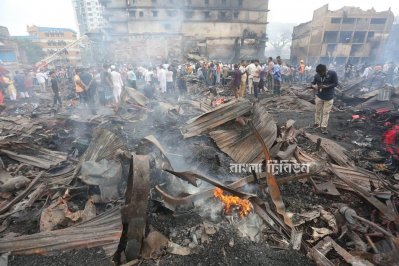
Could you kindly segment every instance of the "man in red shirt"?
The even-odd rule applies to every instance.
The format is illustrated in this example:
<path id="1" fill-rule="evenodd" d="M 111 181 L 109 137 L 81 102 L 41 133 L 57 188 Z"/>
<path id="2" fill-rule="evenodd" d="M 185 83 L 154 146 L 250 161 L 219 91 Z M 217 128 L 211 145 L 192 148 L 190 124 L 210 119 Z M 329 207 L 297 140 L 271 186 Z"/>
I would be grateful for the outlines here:
<path id="1" fill-rule="evenodd" d="M 391 155 L 392 159 L 392 167 L 395 167 L 395 170 L 398 170 L 399 164 L 399 119 L 397 119 L 395 124 L 391 129 L 384 133 L 383 138 L 383 142 L 387 152 Z"/>

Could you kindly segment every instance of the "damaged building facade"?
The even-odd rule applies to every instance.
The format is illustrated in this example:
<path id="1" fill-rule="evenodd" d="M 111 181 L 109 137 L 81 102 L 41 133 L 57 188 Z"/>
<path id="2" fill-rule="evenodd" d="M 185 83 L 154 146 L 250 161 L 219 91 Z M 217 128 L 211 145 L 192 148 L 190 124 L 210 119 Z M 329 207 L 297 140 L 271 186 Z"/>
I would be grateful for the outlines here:
<path id="1" fill-rule="evenodd" d="M 299 60 L 305 60 L 308 64 L 323 63 L 327 64 L 335 61 L 338 65 L 345 64 L 349 59 L 353 64 L 368 62 L 375 62 L 383 53 L 384 46 L 388 38 L 394 19 L 394 13 L 390 10 L 381 12 L 377 12 L 373 9 L 365 11 L 355 7 L 344 7 L 335 11 L 328 10 L 328 4 L 324 6 L 314 11 L 312 21 L 307 22 L 294 27 L 292 38 L 291 57 L 291 62 L 299 62 Z"/>
<path id="2" fill-rule="evenodd" d="M 242 58 L 251 59 L 264 56 L 265 43 L 267 39 L 266 30 L 268 7 L 268 1 L 244 0 L 187 0 L 183 1 L 171 0 L 99 0 L 104 6 L 105 31 L 113 52 L 114 60 L 145 61 L 159 61 L 171 59 L 182 59 L 183 54 L 194 53 L 217 60 L 231 61 Z"/>

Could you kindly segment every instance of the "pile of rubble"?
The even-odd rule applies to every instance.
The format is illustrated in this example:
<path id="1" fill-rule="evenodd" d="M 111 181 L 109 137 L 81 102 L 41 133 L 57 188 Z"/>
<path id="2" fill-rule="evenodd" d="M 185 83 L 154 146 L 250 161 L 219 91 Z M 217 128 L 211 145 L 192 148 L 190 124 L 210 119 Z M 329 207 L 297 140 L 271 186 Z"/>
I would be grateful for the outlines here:
<path id="1" fill-rule="evenodd" d="M 321 137 L 306 129 L 295 129 L 295 120 L 276 115 L 279 111 L 312 112 L 312 104 L 293 95 L 274 98 L 267 97 L 255 103 L 245 99 L 236 100 L 223 86 L 209 90 L 194 83 L 191 96 L 179 101 L 167 98 L 151 101 L 138 91 L 128 88 L 123 95 L 121 104 L 113 109 L 102 107 L 95 116 L 74 107 L 56 115 L 44 102 L 40 102 L 40 110 L 32 104 L 17 112 L 11 107 L 4 110 L 0 122 L 0 183 L 0 233 L 0 261 L 14 265 L 30 262 L 42 265 L 59 259 L 68 260 L 70 255 L 79 265 L 121 265 L 152 265 L 156 263 L 163 265 L 235 265 L 240 264 L 307 265 L 313 261 L 321 265 L 349 264 L 364 265 L 378 264 L 389 265 L 398 261 L 398 182 L 392 177 L 360 167 L 358 159 L 347 149 L 334 140 Z"/>

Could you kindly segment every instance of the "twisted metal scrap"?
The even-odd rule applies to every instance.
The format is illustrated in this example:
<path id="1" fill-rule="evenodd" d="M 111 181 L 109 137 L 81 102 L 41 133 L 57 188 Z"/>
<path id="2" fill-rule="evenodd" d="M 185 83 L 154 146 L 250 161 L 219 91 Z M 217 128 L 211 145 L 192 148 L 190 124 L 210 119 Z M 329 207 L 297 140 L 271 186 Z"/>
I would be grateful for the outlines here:
<path id="1" fill-rule="evenodd" d="M 266 179 L 269 189 L 270 195 L 278 213 L 283 216 L 284 220 L 284 223 L 291 228 L 295 228 L 292 222 L 290 217 L 287 215 L 284 203 L 283 202 L 278 184 L 276 179 L 274 175 L 269 171 L 267 171 L 266 175 Z M 266 162 L 271 160 L 271 158 L 268 150 L 264 141 L 259 133 L 252 123 L 251 121 L 249 124 L 254 133 L 255 136 L 260 143 L 261 143 Z"/>

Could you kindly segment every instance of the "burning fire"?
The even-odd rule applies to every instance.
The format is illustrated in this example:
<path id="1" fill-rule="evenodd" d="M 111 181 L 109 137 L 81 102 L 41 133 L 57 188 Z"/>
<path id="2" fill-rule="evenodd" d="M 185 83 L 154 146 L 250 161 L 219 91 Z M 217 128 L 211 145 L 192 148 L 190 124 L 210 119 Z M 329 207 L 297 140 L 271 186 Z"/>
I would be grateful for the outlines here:
<path id="1" fill-rule="evenodd" d="M 229 213 L 231 212 L 233 207 L 236 206 L 239 208 L 239 212 L 241 217 L 244 217 L 248 215 L 252 208 L 252 205 L 251 205 L 249 200 L 245 199 L 242 199 L 236 196 L 231 196 L 225 195 L 223 194 L 223 190 L 219 188 L 216 188 L 214 192 L 214 196 L 222 201 L 224 205 L 224 209 L 225 213 Z"/>

